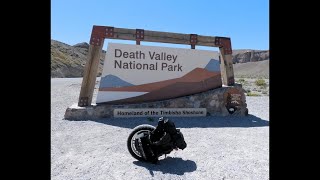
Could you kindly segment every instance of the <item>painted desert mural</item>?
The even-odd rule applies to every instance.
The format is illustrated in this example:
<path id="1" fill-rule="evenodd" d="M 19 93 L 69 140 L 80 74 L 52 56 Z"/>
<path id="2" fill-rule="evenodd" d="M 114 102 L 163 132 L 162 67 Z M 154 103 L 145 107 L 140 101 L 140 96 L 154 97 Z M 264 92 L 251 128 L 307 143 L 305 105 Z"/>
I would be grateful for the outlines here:
<path id="1" fill-rule="evenodd" d="M 206 91 L 212 89 L 218 88 L 222 86 L 220 67 L 219 60 L 211 59 L 205 68 L 198 67 L 189 72 L 181 77 L 155 82 L 145 84 L 135 85 L 128 82 L 114 75 L 109 74 L 101 78 L 99 92 L 108 92 L 105 98 L 109 100 L 106 102 L 97 102 L 97 104 L 101 103 L 114 104 L 128 104 L 146 102 L 162 100 L 174 98 Z M 113 97 L 117 97 L 117 99 L 113 99 Z"/>

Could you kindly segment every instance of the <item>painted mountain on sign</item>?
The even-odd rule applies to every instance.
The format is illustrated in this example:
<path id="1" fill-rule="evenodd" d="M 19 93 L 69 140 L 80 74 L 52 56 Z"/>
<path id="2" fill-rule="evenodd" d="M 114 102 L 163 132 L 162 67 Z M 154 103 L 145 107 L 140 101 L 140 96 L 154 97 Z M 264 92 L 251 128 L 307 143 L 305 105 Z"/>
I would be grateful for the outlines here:
<path id="1" fill-rule="evenodd" d="M 206 66 L 205 69 L 212 72 L 216 72 L 220 71 L 220 65 L 219 60 L 213 59 L 212 58 Z"/>
<path id="2" fill-rule="evenodd" d="M 201 92 L 221 87 L 222 85 L 220 69 L 217 71 L 209 71 L 204 68 L 196 68 L 191 71 L 185 75 L 181 77 L 157 82 L 144 84 L 140 85 L 136 85 L 124 87 L 113 87 L 99 88 L 99 91 L 122 92 L 148 92 L 148 93 L 138 96 L 106 102 L 112 104 L 135 103 L 160 100 L 169 99 Z M 216 67 L 214 65 L 210 67 Z"/>
<path id="3" fill-rule="evenodd" d="M 99 88 L 115 88 L 120 87 L 135 86 L 132 84 L 127 82 L 116 76 L 110 74 L 108 75 L 107 75 L 103 77 L 101 77 L 100 86 Z"/>

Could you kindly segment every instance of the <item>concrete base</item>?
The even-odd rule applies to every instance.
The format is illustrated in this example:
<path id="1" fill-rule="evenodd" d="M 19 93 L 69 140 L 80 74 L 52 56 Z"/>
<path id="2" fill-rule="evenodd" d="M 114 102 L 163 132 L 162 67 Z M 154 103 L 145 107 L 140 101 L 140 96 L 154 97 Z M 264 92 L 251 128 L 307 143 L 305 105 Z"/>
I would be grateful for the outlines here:
<path id="1" fill-rule="evenodd" d="M 119 105 L 101 104 L 92 104 L 91 106 L 83 107 L 79 107 L 76 103 L 66 109 L 64 117 L 68 120 L 89 120 L 105 118 L 109 118 L 113 117 L 113 113 L 114 109 L 128 109 L 137 108 L 141 109 L 146 108 L 207 108 L 207 116 L 243 116 L 248 115 L 248 111 L 244 91 L 240 84 L 235 86 L 224 86 L 220 88 L 211 90 L 204 92 L 177 98 L 160 101 L 135 104 L 123 104 Z"/>

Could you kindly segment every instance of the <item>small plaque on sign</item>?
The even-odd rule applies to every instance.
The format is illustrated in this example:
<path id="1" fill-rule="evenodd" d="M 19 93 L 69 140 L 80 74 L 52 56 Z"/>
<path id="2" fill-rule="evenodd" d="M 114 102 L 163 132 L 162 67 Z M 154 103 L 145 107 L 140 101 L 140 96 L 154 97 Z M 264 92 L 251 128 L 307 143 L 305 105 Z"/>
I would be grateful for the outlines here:
<path id="1" fill-rule="evenodd" d="M 153 117 L 164 116 L 168 117 L 171 116 L 180 117 L 178 116 L 185 117 L 204 116 L 206 116 L 207 111 L 206 108 L 145 108 L 141 109 L 114 109 L 114 117 Z"/>

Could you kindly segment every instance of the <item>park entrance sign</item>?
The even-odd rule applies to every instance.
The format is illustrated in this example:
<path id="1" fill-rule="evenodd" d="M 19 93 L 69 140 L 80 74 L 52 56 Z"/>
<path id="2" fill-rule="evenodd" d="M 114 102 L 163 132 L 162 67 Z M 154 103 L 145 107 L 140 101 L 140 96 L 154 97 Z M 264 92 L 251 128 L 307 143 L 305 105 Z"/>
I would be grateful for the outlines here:
<path id="1" fill-rule="evenodd" d="M 115 117 L 121 118 L 134 117 L 184 116 L 243 116 L 248 114 L 245 95 L 241 85 L 234 83 L 231 40 L 229 37 L 209 36 L 194 34 L 188 34 L 137 29 L 120 28 L 108 26 L 98 26 L 94 25 L 91 34 L 87 59 L 83 74 L 83 78 L 78 102 L 67 108 L 64 117 L 65 119 L 78 120 L 97 119 Z M 131 40 L 136 42 L 136 45 L 109 43 L 105 58 L 96 101 L 92 103 L 97 77 L 101 54 L 105 39 Z M 141 45 L 141 42 L 155 42 L 190 45 L 190 49 L 149 46 Z M 220 52 L 202 50 L 196 50 L 196 46 L 218 47 Z"/>
<path id="2" fill-rule="evenodd" d="M 213 51 L 162 47 L 122 44 L 109 43 L 106 55 L 98 93 L 96 103 L 105 103 L 118 104 L 137 103 L 162 100 L 179 97 L 206 91 L 210 89 L 220 88 L 222 85 L 220 66 L 217 53 Z"/>
<path id="3" fill-rule="evenodd" d="M 188 34 L 167 32 L 153 31 L 140 29 L 117 28 L 109 26 L 98 26 L 94 25 L 91 33 L 89 50 L 87 63 L 84 68 L 83 78 L 78 103 L 78 107 L 84 107 L 91 106 L 94 88 L 96 80 L 100 56 L 105 39 L 135 40 L 138 46 L 142 41 L 151 42 L 155 42 L 179 44 L 187 44 L 191 46 L 191 49 L 195 51 L 196 45 L 214 47 L 218 47 L 219 49 L 220 66 L 223 85 L 232 86 L 234 85 L 234 78 L 232 56 L 231 39 L 228 37 L 210 36 L 206 36 L 194 34 Z M 166 56 L 167 59 L 171 59 L 172 63 L 174 60 L 175 54 L 172 56 Z M 121 56 L 134 56 L 131 54 L 121 54 Z M 169 70 L 170 62 L 166 68 Z M 179 66 L 176 66 L 176 70 L 179 70 Z M 154 54 L 155 58 L 158 56 Z M 180 69 L 183 71 L 182 66 Z M 122 64 L 121 66 L 127 66 Z"/>

